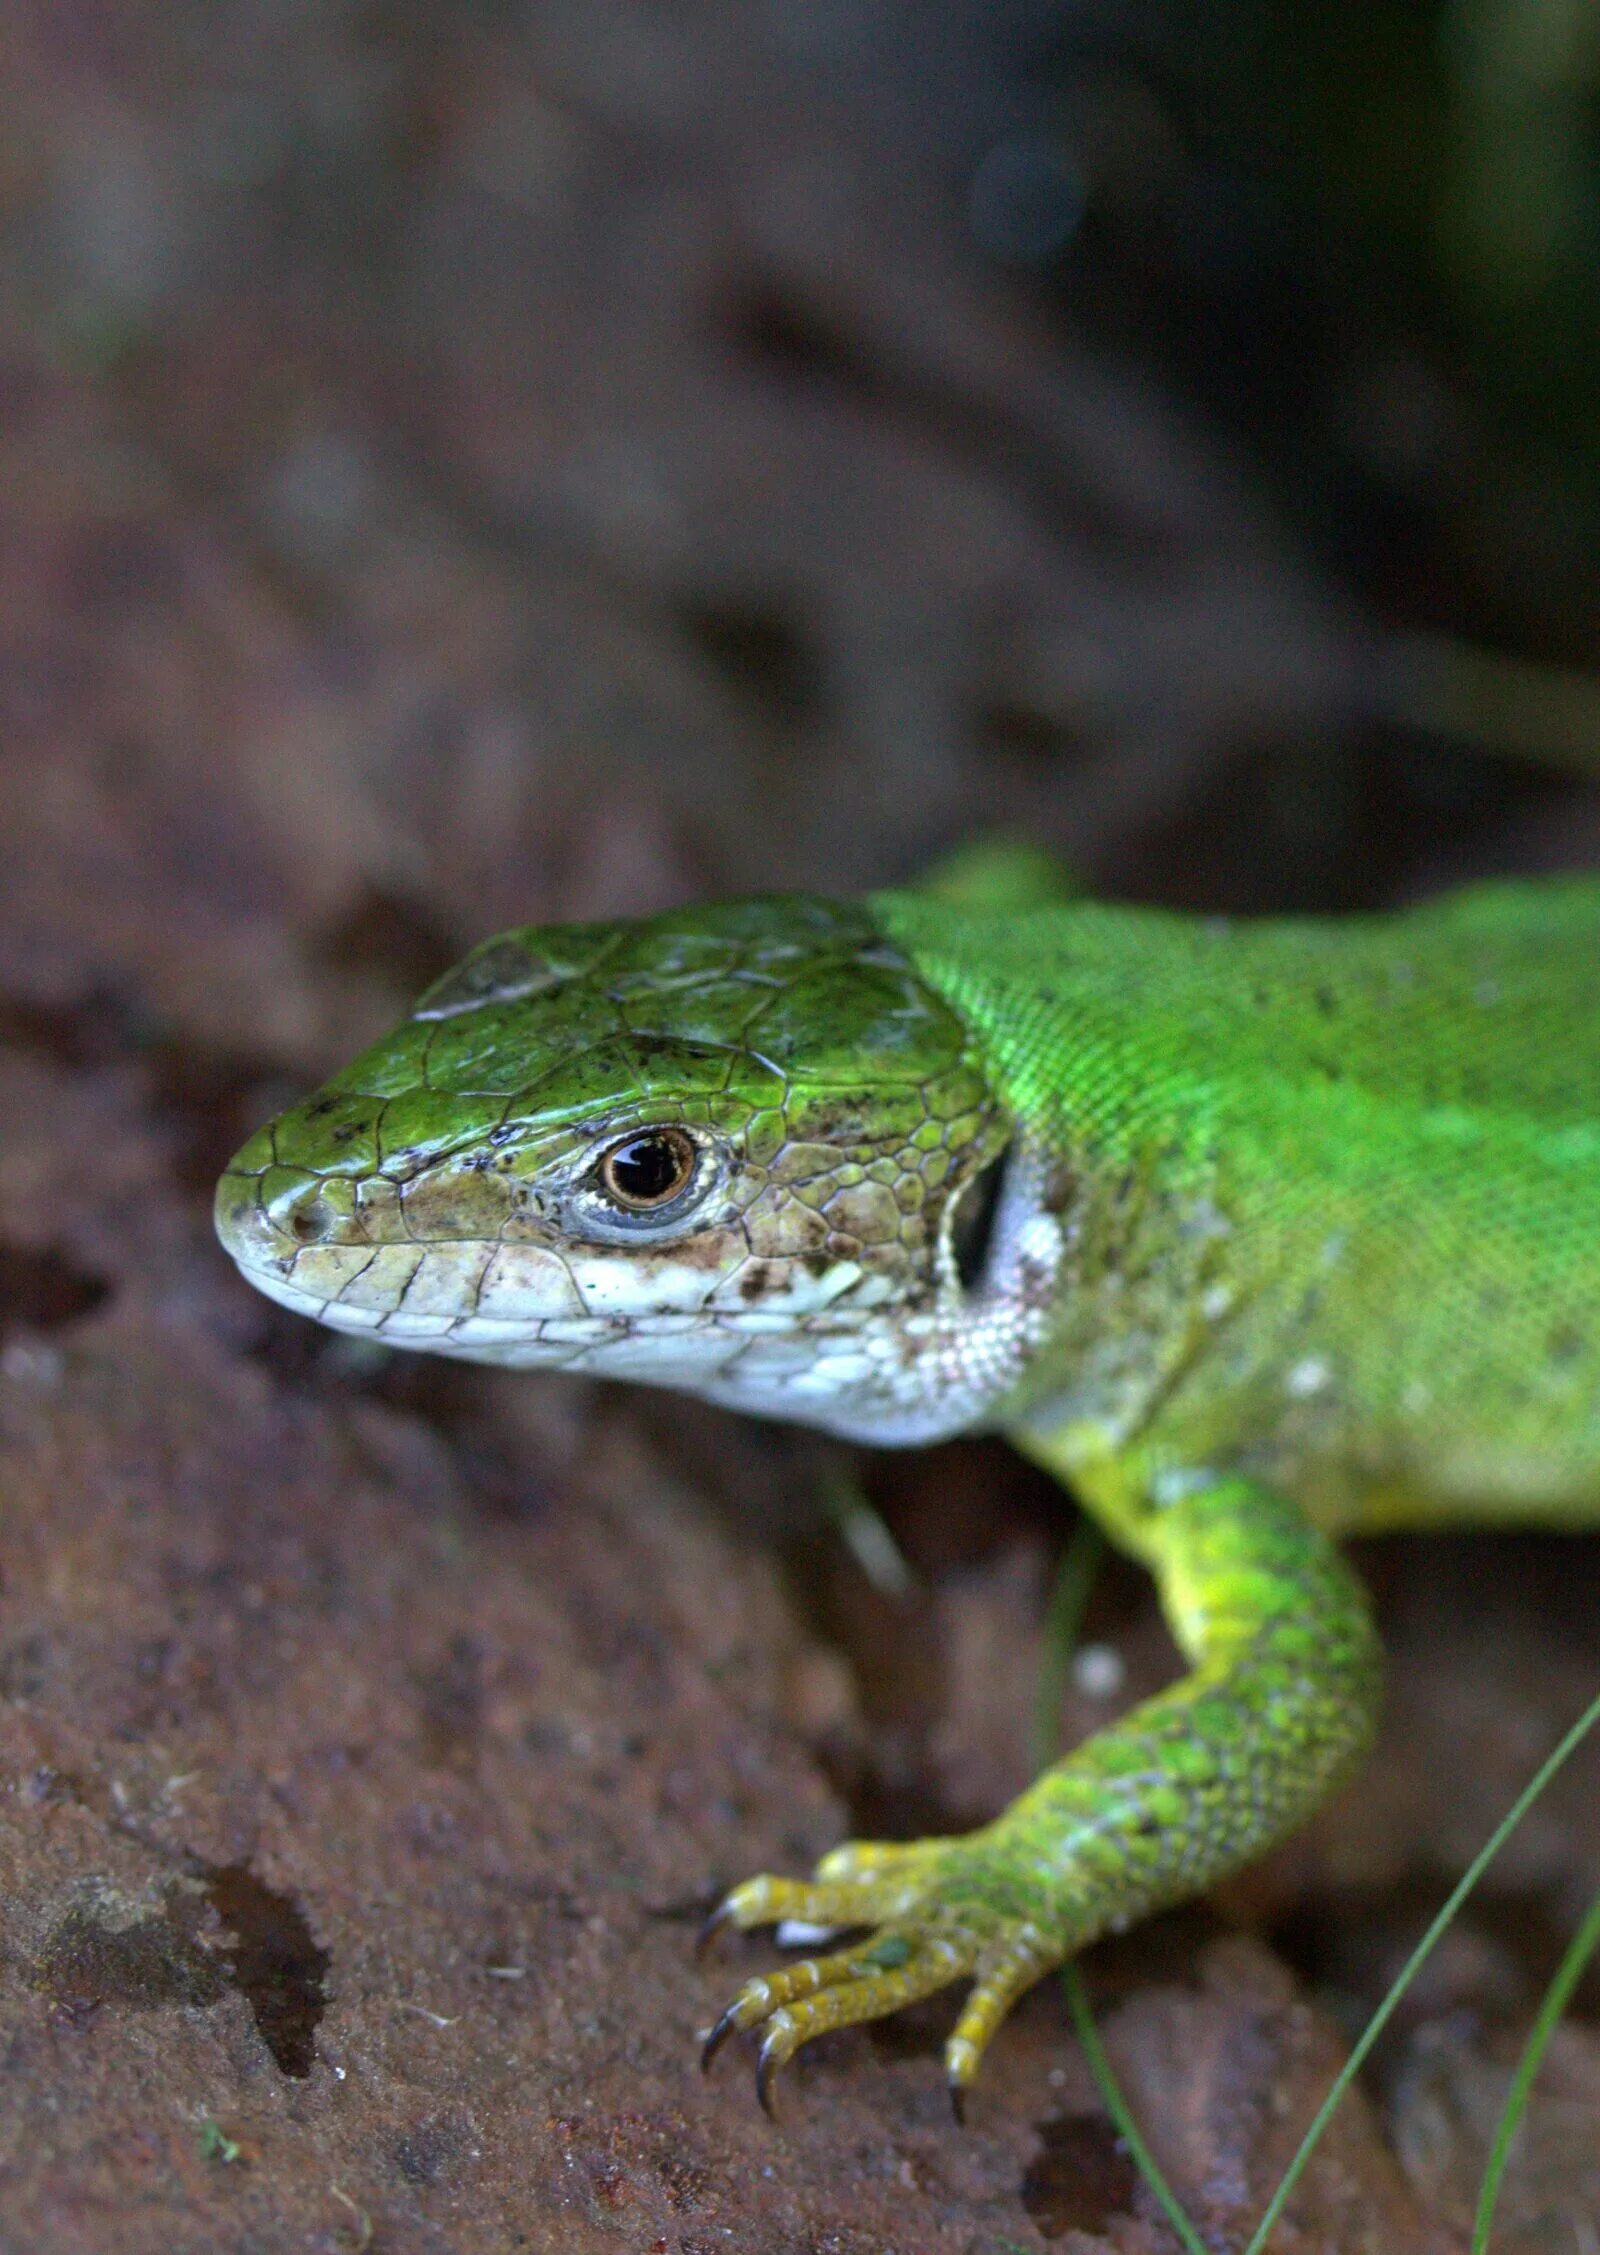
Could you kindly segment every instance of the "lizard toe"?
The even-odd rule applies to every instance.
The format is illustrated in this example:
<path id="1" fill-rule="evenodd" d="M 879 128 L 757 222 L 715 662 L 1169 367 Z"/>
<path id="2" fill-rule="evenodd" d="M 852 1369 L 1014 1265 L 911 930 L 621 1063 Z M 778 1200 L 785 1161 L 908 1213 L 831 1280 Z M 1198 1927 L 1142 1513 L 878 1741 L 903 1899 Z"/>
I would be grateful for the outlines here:
<path id="1" fill-rule="evenodd" d="M 1064 1954 L 1062 1942 L 1017 1904 L 1017 1871 L 990 1839 L 893 1844 L 851 1843 L 822 1860 L 813 1882 L 761 1876 L 732 1891 L 715 1916 L 717 1923 L 745 1928 L 788 1921 L 826 1928 L 867 1926 L 874 1929 L 853 1945 L 806 1957 L 745 1983 L 708 2033 L 701 2061 L 706 2067 L 733 2035 L 759 2031 L 758 2093 L 769 2112 L 775 2074 L 800 2046 L 823 2032 L 879 2018 L 967 1976 L 975 1981 L 944 2055 L 952 2097 L 959 2103 L 993 2034 L 1018 1996 Z"/>
<path id="2" fill-rule="evenodd" d="M 884 1933 L 860 1949 L 804 1961 L 745 1983 L 710 2031 L 701 2057 L 707 2068 L 729 2036 L 758 2029 L 761 2037 L 756 2076 L 758 2097 L 767 2113 L 773 2113 L 773 2084 L 777 2072 L 803 2044 L 824 2033 L 877 2018 L 939 1990 L 971 1969 L 971 1954 L 950 1936 L 915 1944 L 903 1936 Z"/>

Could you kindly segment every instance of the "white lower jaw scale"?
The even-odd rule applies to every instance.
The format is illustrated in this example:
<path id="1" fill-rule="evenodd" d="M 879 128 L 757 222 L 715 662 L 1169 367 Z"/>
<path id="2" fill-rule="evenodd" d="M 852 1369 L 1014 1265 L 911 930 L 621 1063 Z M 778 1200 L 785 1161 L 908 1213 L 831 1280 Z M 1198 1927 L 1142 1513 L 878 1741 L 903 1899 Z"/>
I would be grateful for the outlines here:
<path id="1" fill-rule="evenodd" d="M 899 1369 L 907 1339 L 873 1303 L 888 1295 L 888 1280 L 865 1278 L 855 1262 L 838 1262 L 820 1276 L 798 1268 L 753 1305 L 734 1295 L 730 1274 L 669 1260 L 634 1267 L 625 1257 L 534 1244 L 413 1241 L 385 1246 L 308 1246 L 285 1273 L 273 1264 L 239 1263 L 251 1282 L 279 1304 L 347 1336 L 504 1367 L 561 1369 L 696 1392 L 735 1407 L 842 1431 L 875 1430 L 896 1395 L 916 1381 Z"/>

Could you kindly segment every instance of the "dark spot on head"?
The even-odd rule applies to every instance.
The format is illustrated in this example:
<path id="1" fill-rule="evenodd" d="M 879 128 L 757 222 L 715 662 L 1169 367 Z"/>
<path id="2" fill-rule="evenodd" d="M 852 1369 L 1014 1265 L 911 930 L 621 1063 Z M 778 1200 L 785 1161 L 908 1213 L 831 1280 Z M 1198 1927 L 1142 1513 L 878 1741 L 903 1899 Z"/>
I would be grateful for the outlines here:
<path id="1" fill-rule="evenodd" d="M 1586 1334 L 1575 1324 L 1561 1324 L 1552 1331 L 1547 1342 L 1547 1352 L 1552 1362 L 1562 1366 L 1580 1361 L 1587 1351 L 1588 1341 Z"/>
<path id="2" fill-rule="evenodd" d="M 317 1197 L 297 1207 L 289 1217 L 288 1231 L 298 1244 L 307 1245 L 324 1241 L 332 1234 L 337 1218 L 333 1209 L 323 1198 Z"/>
<path id="3" fill-rule="evenodd" d="M 326 1116 L 336 1108 L 336 1099 L 328 1095 L 306 1106 L 304 1117 L 309 1120 L 316 1120 Z"/>
<path id="4" fill-rule="evenodd" d="M 740 1296 L 746 1303 L 756 1300 L 773 1287 L 774 1278 L 773 1265 L 765 1262 L 752 1262 L 741 1278 L 739 1289 Z"/>
<path id="5" fill-rule="evenodd" d="M 868 1137 L 871 1126 L 858 1099 L 841 1097 L 820 1101 L 805 1112 L 805 1135 L 809 1142 L 842 1142 L 855 1146 Z"/>

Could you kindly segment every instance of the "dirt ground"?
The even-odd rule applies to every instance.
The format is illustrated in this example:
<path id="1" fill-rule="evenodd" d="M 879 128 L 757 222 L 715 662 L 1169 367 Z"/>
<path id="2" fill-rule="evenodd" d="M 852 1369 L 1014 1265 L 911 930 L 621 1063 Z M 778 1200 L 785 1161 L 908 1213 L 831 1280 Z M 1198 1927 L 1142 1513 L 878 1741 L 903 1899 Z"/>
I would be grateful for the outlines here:
<path id="1" fill-rule="evenodd" d="M 1052 1983 L 1015 2013 L 958 2131 L 944 2102 L 940 2003 L 807 2052 L 768 2124 L 738 2056 L 698 2077 L 694 2041 L 764 1945 L 695 1962 L 696 1924 L 733 1879 L 804 1865 L 851 1829 L 941 1829 L 989 1814 L 1025 1777 L 1046 1589 L 1071 1508 L 994 1445 L 968 1444 L 863 1468 L 916 1577 L 903 1597 L 873 1588 L 818 1508 L 836 1462 L 814 1444 L 621 1391 L 429 1365 L 318 1334 L 251 1295 L 211 1240 L 210 1182 L 247 1131 L 379 1028 L 466 943 L 502 922 L 647 910 L 701 891 L 893 879 L 965 833 L 1022 829 L 1117 890 L 1238 907 L 1413 890 L 1455 875 L 1600 855 L 1600 794 L 1499 784 L 1397 819 L 1358 720 L 1373 638 L 1303 558 L 1220 444 L 973 254 L 937 192 L 947 146 L 851 53 L 808 55 L 750 7 L 359 7 L 39 0 L 0 32 L 0 2003 L 0 2247 L 6 2255 L 497 2255 L 512 2248 L 603 2255 L 1163 2255 L 1174 2243 L 1104 2114 Z M 1093 1953 L 1086 1969 L 1109 2051 L 1151 2145 L 1214 2248 L 1241 2246 L 1346 2047 L 1461 1866 L 1595 1686 L 1596 1539 L 1369 1545 L 1394 1672 L 1385 1736 L 1365 1777 L 1300 1841 L 1220 1899 Z M 1486 2140 L 1533 2003 L 1600 1877 L 1598 1745 L 1529 1818 L 1395 2020 L 1279 2227 L 1281 2255 L 1463 2247 Z M 1591 1982 L 1552 2049 L 1502 2201 L 1502 2255 L 1581 2255 L 1600 2215 L 1600 1993 Z M 1113 1564 L 1099 1585 L 1061 1727 L 1079 1735 L 1167 1677 L 1174 1661 L 1141 1578 Z"/>

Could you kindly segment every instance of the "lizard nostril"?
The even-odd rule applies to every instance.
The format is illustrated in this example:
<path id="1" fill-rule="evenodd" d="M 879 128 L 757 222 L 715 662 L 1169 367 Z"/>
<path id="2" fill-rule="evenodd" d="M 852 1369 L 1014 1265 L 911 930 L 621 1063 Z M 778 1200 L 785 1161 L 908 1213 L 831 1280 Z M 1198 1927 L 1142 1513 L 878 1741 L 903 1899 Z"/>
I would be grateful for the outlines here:
<path id="1" fill-rule="evenodd" d="M 324 1198 L 318 1196 L 297 1207 L 288 1221 L 289 1232 L 299 1244 L 305 1245 L 323 1241 L 332 1234 L 337 1218 L 334 1208 Z"/>

